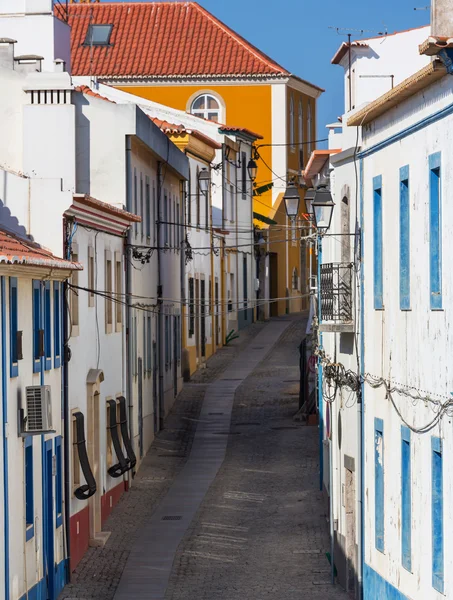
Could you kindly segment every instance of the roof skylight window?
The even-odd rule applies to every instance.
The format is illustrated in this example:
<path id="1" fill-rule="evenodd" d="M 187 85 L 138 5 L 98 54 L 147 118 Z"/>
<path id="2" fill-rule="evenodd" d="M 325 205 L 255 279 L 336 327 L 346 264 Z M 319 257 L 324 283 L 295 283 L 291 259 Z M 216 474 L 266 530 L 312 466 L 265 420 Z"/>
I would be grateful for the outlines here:
<path id="1" fill-rule="evenodd" d="M 110 39 L 113 27 L 113 24 L 91 24 L 88 28 L 87 34 L 85 40 L 84 45 L 93 46 L 110 46 Z"/>

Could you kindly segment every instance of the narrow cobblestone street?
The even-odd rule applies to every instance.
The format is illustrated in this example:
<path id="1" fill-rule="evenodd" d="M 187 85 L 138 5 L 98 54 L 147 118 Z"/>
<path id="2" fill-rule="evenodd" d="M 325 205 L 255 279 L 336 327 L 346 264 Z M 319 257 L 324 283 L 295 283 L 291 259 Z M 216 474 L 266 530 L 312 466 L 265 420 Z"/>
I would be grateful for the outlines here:
<path id="1" fill-rule="evenodd" d="M 318 485 L 318 429 L 295 423 L 293 417 L 298 407 L 298 346 L 305 330 L 305 320 L 289 317 L 266 324 L 256 324 L 246 330 L 234 344 L 223 349 L 185 387 L 142 466 L 130 492 L 124 496 L 104 527 L 113 533 L 103 549 L 90 549 L 60 598 L 67 600 L 74 598 L 94 599 L 159 598 L 169 600 L 304 599 L 308 600 L 346 598 L 344 592 L 330 585 L 330 570 L 326 555 L 329 545 L 328 530 Z M 197 457 L 207 463 L 203 474 L 197 473 Z M 209 441 L 214 445 L 206 458 L 200 453 Z M 201 477 L 199 489 L 191 489 L 189 484 Z M 155 556 L 154 548 L 160 544 L 161 556 Z M 151 579 L 154 586 L 140 588 Z M 232 396 L 229 411 L 226 396 Z M 222 406 L 212 411 L 213 402 Z M 212 483 L 208 472 L 214 473 Z"/>

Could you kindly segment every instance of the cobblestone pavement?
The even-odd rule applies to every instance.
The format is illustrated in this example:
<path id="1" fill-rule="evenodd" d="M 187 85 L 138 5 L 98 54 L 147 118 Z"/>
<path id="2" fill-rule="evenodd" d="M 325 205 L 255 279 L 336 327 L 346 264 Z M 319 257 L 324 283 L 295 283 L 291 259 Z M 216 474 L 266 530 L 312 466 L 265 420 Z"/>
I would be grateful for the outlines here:
<path id="1" fill-rule="evenodd" d="M 276 600 L 334 600 L 348 597 L 341 589 L 330 585 L 330 567 L 325 554 L 329 547 L 328 530 L 319 489 L 318 428 L 296 424 L 292 418 L 298 407 L 298 345 L 303 335 L 305 323 L 296 319 L 282 336 L 272 351 L 236 391 L 227 456 L 197 515 L 178 550 L 165 600 L 261 600 L 265 598 Z"/>
<path id="2" fill-rule="evenodd" d="M 296 424 L 292 418 L 298 407 L 298 346 L 304 331 L 304 321 L 291 318 L 293 322 L 268 355 L 236 391 L 227 454 L 223 465 L 178 549 L 165 600 L 261 600 L 268 597 L 277 600 L 333 600 L 347 597 L 342 591 L 329 585 L 329 566 L 325 553 L 330 545 L 318 484 L 318 429 Z M 216 354 L 183 390 L 166 422 L 166 429 L 160 433 L 144 462 L 129 493 L 125 494 L 104 527 L 113 533 L 103 549 L 89 549 L 74 575 L 74 582 L 66 587 L 60 599 L 109 600 L 113 598 L 136 535 L 150 517 L 184 465 L 192 443 L 198 418 L 207 384 L 215 381 L 238 354 L 266 325 L 255 324 L 242 333 L 240 340 Z M 175 451 L 169 459 L 167 447 Z"/>
<path id="3" fill-rule="evenodd" d="M 102 529 L 112 533 L 104 548 L 89 548 L 73 575 L 71 583 L 64 588 L 59 600 L 81 599 L 86 600 L 111 600 L 117 588 L 127 560 L 136 537 L 146 523 L 184 465 L 190 452 L 207 385 L 221 375 L 238 354 L 266 325 L 257 322 L 241 332 L 239 339 L 235 340 L 227 347 L 220 349 L 207 363 L 206 368 L 200 369 L 193 377 L 191 383 L 185 384 L 165 422 L 165 429 L 159 433 L 144 460 L 129 492 L 123 496 Z"/>

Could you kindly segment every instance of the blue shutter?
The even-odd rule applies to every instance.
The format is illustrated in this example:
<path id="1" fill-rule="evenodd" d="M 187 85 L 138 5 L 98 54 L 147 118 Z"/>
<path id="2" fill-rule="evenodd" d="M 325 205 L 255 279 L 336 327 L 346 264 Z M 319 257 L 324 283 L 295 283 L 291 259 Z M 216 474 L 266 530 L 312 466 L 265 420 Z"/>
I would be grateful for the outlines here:
<path id="1" fill-rule="evenodd" d="M 33 373 L 40 373 L 41 371 L 40 339 L 40 331 L 42 328 L 41 323 L 42 319 L 41 308 L 41 282 L 37 280 L 33 280 L 32 284 L 33 290 Z"/>
<path id="2" fill-rule="evenodd" d="M 44 326 L 45 354 L 45 371 L 52 369 L 52 344 L 51 309 L 51 292 L 50 281 L 46 281 L 44 288 L 44 296 L 45 300 L 44 309 L 44 317 L 45 321 Z"/>
<path id="3" fill-rule="evenodd" d="M 441 439 L 433 437 L 432 440 L 432 584 L 435 589 L 444 594 L 444 540 L 443 513 L 443 473 Z"/>
<path id="4" fill-rule="evenodd" d="M 400 169 L 400 310 L 410 310 L 410 211 L 409 188 L 409 167 L 405 166 Z"/>
<path id="5" fill-rule="evenodd" d="M 383 423 L 382 419 L 375 418 L 375 546 L 377 550 L 384 552 L 384 448 L 383 427 Z"/>
<path id="6" fill-rule="evenodd" d="M 18 323 L 18 287 L 17 278 L 11 276 L 9 279 L 10 294 L 9 298 L 10 322 L 10 377 L 15 377 L 19 375 L 18 358 L 18 347 L 17 343 Z"/>
<path id="7" fill-rule="evenodd" d="M 55 437 L 55 441 L 56 472 L 55 483 L 56 491 L 55 495 L 56 517 L 56 526 L 57 528 L 61 526 L 63 521 L 63 513 L 62 515 L 63 507 L 63 497 L 62 492 L 63 488 L 62 473 L 62 440 L 61 436 Z"/>
<path id="8" fill-rule="evenodd" d="M 384 309 L 383 296 L 383 234 L 382 205 L 382 177 L 378 176 L 373 179 L 373 238 L 374 260 L 374 309 Z"/>
<path id="9" fill-rule="evenodd" d="M 61 310 L 61 286 L 59 282 L 54 282 L 54 368 L 59 368 L 61 365 L 62 342 L 61 327 L 61 317 L 62 319 Z"/>
<path id="10" fill-rule="evenodd" d="M 25 470 L 25 502 L 26 524 L 26 539 L 27 541 L 34 536 L 34 487 L 33 464 L 33 436 L 29 436 L 24 440 L 25 462 L 24 468 Z"/>
<path id="11" fill-rule="evenodd" d="M 430 180 L 429 185 L 430 192 L 429 199 L 429 236 L 430 266 L 430 305 L 431 309 L 442 309 L 442 245 L 441 222 L 441 153 L 436 153 L 429 157 Z"/>
<path id="12" fill-rule="evenodd" d="M 401 430 L 401 511 L 402 515 L 401 520 L 402 552 L 402 566 L 411 573 L 411 529 L 412 527 L 411 516 L 411 437 L 410 430 L 406 427 L 402 425 Z"/>

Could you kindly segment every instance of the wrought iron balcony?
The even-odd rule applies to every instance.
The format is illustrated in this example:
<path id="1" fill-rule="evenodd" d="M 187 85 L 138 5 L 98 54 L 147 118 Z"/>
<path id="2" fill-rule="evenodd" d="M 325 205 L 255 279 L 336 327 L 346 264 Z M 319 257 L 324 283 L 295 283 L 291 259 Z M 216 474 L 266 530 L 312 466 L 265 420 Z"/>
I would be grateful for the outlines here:
<path id="1" fill-rule="evenodd" d="M 354 331 L 353 322 L 353 306 L 352 293 L 354 277 L 352 263 L 329 263 L 321 265 L 321 279 L 320 284 L 321 306 L 321 330 L 326 331 L 339 331 L 350 332 Z"/>

